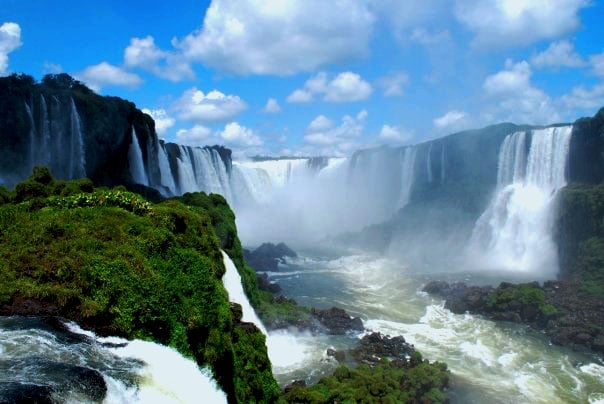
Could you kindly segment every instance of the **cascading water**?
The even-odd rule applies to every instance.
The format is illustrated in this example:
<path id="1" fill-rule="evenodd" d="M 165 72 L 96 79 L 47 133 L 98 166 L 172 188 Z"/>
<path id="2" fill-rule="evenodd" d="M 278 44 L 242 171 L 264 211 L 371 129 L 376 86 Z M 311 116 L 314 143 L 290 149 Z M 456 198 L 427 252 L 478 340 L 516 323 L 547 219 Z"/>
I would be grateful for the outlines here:
<path id="1" fill-rule="evenodd" d="M 200 369 L 193 361 L 185 358 L 173 349 L 147 341 L 136 340 L 132 341 L 114 337 L 101 338 L 91 332 L 83 330 L 73 323 L 63 324 L 58 320 L 32 317 L 0 317 L 0 402 L 13 402 L 19 391 L 37 392 L 42 402 L 99 402 L 110 404 L 120 402 L 137 403 L 198 403 L 201 396 L 208 403 L 227 403 L 226 396 L 216 385 L 208 369 Z"/>
<path id="2" fill-rule="evenodd" d="M 85 152 L 80 120 L 74 100 L 71 98 L 70 128 L 71 138 L 70 147 L 71 145 L 70 166 L 69 174 L 70 178 L 81 178 L 86 176 L 85 165 Z"/>
<path id="3" fill-rule="evenodd" d="M 132 140 L 129 149 L 128 154 L 130 173 L 135 183 L 141 184 L 147 186 L 149 185 L 148 177 L 146 171 L 143 159 L 142 153 L 134 127 L 132 129 Z"/>
<path id="4" fill-rule="evenodd" d="M 431 157 L 433 145 L 433 142 L 431 142 L 428 149 L 427 154 L 426 162 L 427 178 L 429 183 L 433 183 L 433 177 L 432 164 Z"/>
<path id="5" fill-rule="evenodd" d="M 552 235 L 553 213 L 557 191 L 566 184 L 565 170 L 568 158 L 572 126 L 566 126 L 534 130 L 530 133 L 519 132 L 507 136 L 500 149 L 498 172 L 498 189 L 488 208 L 477 221 L 471 238 L 469 253 L 473 261 L 478 256 L 483 258 L 478 263 L 484 267 L 529 273 L 543 278 L 554 276 L 558 271 L 556 247 Z M 527 138 L 531 138 L 528 156 L 525 156 Z"/>
<path id="6" fill-rule="evenodd" d="M 29 160 L 30 172 L 35 164 L 35 159 L 36 161 L 35 154 L 35 128 L 33 116 L 31 108 L 29 104 L 25 103 L 25 107 L 28 117 L 30 125 L 29 136 Z"/>
<path id="7" fill-rule="evenodd" d="M 407 205 L 410 199 L 415 176 L 415 167 L 416 153 L 417 149 L 414 147 L 406 147 L 401 153 L 401 185 L 400 196 L 398 204 L 398 208 L 401 209 Z"/>
<path id="8" fill-rule="evenodd" d="M 441 149 L 440 167 L 440 171 L 441 175 L 440 174 L 441 183 L 444 183 L 445 179 L 446 170 L 445 161 L 445 144 L 446 143 L 442 142 Z"/>
<path id="9" fill-rule="evenodd" d="M 165 145 L 158 140 L 156 145 L 158 164 L 159 162 L 160 179 L 161 185 L 169 190 L 170 194 L 176 194 L 176 185 L 172 174 L 168 157 L 167 153 L 165 149 Z"/>
<path id="10" fill-rule="evenodd" d="M 40 117 L 40 130 L 42 143 L 40 149 L 40 155 L 39 162 L 47 166 L 50 162 L 51 158 L 50 152 L 52 151 L 50 147 L 51 141 L 50 124 L 48 116 L 48 109 L 45 97 L 42 95 L 40 95 L 40 106 L 41 110 Z"/>
<path id="11" fill-rule="evenodd" d="M 240 276 L 234 264 L 228 255 L 222 250 L 223 260 L 226 270 L 223 276 L 223 284 L 229 295 L 229 300 L 242 306 L 242 321 L 253 323 L 266 337 L 267 351 L 273 367 L 273 371 L 276 375 L 289 373 L 303 366 L 308 356 L 314 349 L 311 345 L 315 339 L 309 335 L 303 334 L 296 336 L 285 331 L 277 331 L 269 333 L 261 322 L 250 303 L 243 289 Z"/>

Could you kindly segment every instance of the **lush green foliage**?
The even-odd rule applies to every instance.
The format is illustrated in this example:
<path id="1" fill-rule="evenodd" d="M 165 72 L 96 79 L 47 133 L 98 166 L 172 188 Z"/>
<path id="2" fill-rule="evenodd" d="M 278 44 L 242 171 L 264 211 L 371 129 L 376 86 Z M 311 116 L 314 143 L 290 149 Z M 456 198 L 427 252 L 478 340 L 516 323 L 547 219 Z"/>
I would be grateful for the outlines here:
<path id="1" fill-rule="evenodd" d="M 532 306 L 538 309 L 543 315 L 551 315 L 556 313 L 557 311 L 555 307 L 545 302 L 545 294 L 543 290 L 538 287 L 532 286 L 529 284 L 518 284 L 503 288 L 499 288 L 490 293 L 487 301 L 487 305 L 490 309 L 503 311 L 508 310 L 513 303 L 517 302 L 525 306 Z"/>
<path id="2" fill-rule="evenodd" d="M 400 365 L 384 360 L 374 368 L 364 365 L 354 368 L 340 366 L 331 376 L 323 378 L 315 385 L 304 387 L 298 386 L 283 395 L 280 402 L 295 403 L 402 403 L 442 403 L 448 401 L 443 389 L 448 385 L 448 375 L 445 364 L 436 362 L 432 364 L 421 360 L 405 365 Z"/>
<path id="3" fill-rule="evenodd" d="M 67 183 L 54 181 L 46 169 L 36 169 L 34 175 L 16 187 L 8 201 L 0 205 L 0 305 L 15 307 L 25 300 L 37 301 L 43 307 L 56 308 L 59 313 L 101 333 L 153 340 L 174 347 L 184 354 L 196 359 L 200 365 L 211 365 L 218 381 L 227 393 L 243 402 L 270 402 L 279 393 L 266 352 L 264 337 L 256 328 L 246 328 L 234 323 L 226 292 L 221 281 L 224 270 L 220 248 L 221 240 L 216 233 L 213 220 L 220 218 L 219 232 L 229 224 L 234 228 L 233 215 L 221 196 L 198 194 L 192 195 L 198 203 L 193 207 L 176 199 L 157 204 L 150 204 L 135 194 L 117 189 L 111 190 L 93 189 L 86 180 Z"/>

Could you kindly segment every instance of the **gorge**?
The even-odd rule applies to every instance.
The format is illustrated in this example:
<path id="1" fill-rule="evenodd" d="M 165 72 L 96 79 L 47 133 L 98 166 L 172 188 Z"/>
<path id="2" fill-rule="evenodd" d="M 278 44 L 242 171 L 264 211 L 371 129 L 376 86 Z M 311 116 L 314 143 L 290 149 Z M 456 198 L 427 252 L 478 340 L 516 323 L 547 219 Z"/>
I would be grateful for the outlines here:
<path id="1" fill-rule="evenodd" d="M 122 99 L 98 96 L 67 75 L 57 75 L 36 83 L 26 76 L 0 77 L 0 135 L 4 140 L 0 145 L 0 183 L 10 190 L 29 177 L 35 166 L 47 166 L 58 181 L 89 177 L 96 186 L 123 186 L 161 204 L 132 211 L 131 228 L 124 228 L 124 239 L 135 239 L 155 225 L 168 232 L 152 236 L 155 260 L 165 260 L 163 248 L 187 248 L 191 231 L 204 242 L 205 254 L 211 258 L 211 285 L 220 303 L 211 320 L 199 315 L 204 327 L 195 328 L 185 319 L 169 319 L 169 334 L 154 335 L 157 318 L 135 330 L 118 328 L 96 329 L 89 339 L 127 345 L 106 348 L 115 354 L 149 336 L 211 366 L 215 382 L 205 370 L 191 369 L 190 377 L 212 390 L 218 384 L 224 392 L 215 392 L 222 400 L 239 401 L 247 394 L 274 400 L 260 380 L 274 388 L 267 376 L 271 370 L 282 387 L 298 379 L 314 382 L 334 371 L 338 364 L 324 355 L 328 348 L 351 350 L 361 334 L 338 336 L 316 335 L 299 331 L 267 331 L 262 322 L 259 292 L 250 286 L 253 275 L 244 263 L 238 236 L 247 247 L 267 241 L 289 243 L 299 254 L 266 275 L 281 286 L 284 295 L 305 306 L 323 308 L 338 306 L 363 319 L 366 329 L 406 338 L 430 360 L 446 361 L 452 373 L 450 395 L 455 402 L 525 400 L 600 402 L 604 397 L 604 365 L 588 351 L 575 352 L 565 347 L 550 347 L 546 338 L 517 324 L 497 323 L 473 314 L 456 314 L 444 308 L 442 299 L 422 293 L 423 285 L 432 280 L 463 281 L 484 285 L 505 281 L 565 280 L 600 294 L 602 290 L 603 200 L 600 184 L 604 178 L 604 112 L 572 123 L 539 127 L 505 123 L 462 132 L 414 145 L 358 150 L 349 157 L 294 157 L 233 160 L 230 150 L 220 146 L 190 147 L 159 140 L 153 119 Z M 17 186 L 14 192 L 34 207 L 38 196 L 44 208 L 35 214 L 48 221 L 47 234 L 71 234 L 71 227 L 59 231 L 45 209 L 60 207 L 54 198 L 76 198 L 57 186 L 43 196 Z M 237 374 L 236 360 L 253 362 L 245 348 L 254 341 L 266 341 L 259 374 Z M 0 322 L 0 332 L 11 337 L 22 330 L 39 338 L 40 325 L 16 326 Z M 210 320 L 221 322 L 224 334 L 208 336 L 205 327 Z M 93 295 L 89 311 L 102 313 L 103 300 Z M 125 359 L 125 380 L 141 370 Z M 187 347 L 202 334 L 207 347 Z M 237 219 L 222 211 L 226 202 L 233 207 Z M 215 346 L 222 337 L 231 348 L 221 351 Z M 254 382 L 251 394 L 241 383 L 247 377 Z M 175 262 L 182 266 L 193 258 L 182 255 Z M 216 282 L 221 281 L 229 297 L 220 293 Z M 126 340 L 103 340 L 108 335 L 118 335 Z M 207 227 L 212 229 L 212 240 L 203 238 Z M 183 271 L 182 283 L 190 285 L 189 274 Z M 195 191 L 223 195 L 197 197 Z M 11 290 L 11 305 L 21 292 Z M 196 219 L 208 227 L 192 225 Z M 71 313 L 67 304 L 60 314 Z M 10 214 L 1 219 L 12 224 Z"/>

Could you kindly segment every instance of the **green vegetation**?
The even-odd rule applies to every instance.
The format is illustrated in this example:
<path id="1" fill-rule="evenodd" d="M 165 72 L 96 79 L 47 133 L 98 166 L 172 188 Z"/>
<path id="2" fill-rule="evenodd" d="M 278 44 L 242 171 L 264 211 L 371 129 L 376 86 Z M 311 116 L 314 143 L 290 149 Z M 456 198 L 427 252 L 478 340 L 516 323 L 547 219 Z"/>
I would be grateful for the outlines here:
<path id="1" fill-rule="evenodd" d="M 417 356 L 406 364 L 401 364 L 384 360 L 373 368 L 366 365 L 361 365 L 356 368 L 341 366 L 330 376 L 322 379 L 316 384 L 311 386 L 295 386 L 281 397 L 279 402 L 284 403 L 394 403 L 442 403 L 447 402 L 447 397 L 443 390 L 448 384 L 448 373 L 445 365 L 437 362 L 431 364 L 427 361 L 421 361 L 421 355 Z"/>
<path id="2" fill-rule="evenodd" d="M 213 369 L 216 378 L 229 397 L 240 402 L 272 402 L 279 392 L 266 351 L 264 337 L 256 328 L 238 324 L 234 319 L 221 279 L 224 271 L 220 246 L 230 254 L 241 248 L 235 232 L 234 215 L 222 197 L 217 195 L 194 194 L 153 204 L 132 193 L 118 189 L 94 189 L 88 180 L 67 182 L 54 181 L 46 168 L 35 168 L 33 176 L 16 186 L 12 193 L 0 190 L 0 288 L 0 308 L 5 313 L 18 313 L 23 302 L 32 301 L 39 305 L 41 312 L 58 313 L 100 333 L 151 340 L 174 347 L 180 352 Z M 259 294 L 252 279 L 245 288 L 253 296 Z"/>
<path id="3" fill-rule="evenodd" d="M 595 186 L 575 185 L 567 187 L 562 190 L 558 217 L 558 236 L 561 253 L 561 265 L 562 275 L 566 278 L 579 283 L 583 291 L 594 297 L 604 299 L 604 185 Z"/>
<path id="4" fill-rule="evenodd" d="M 545 294 L 543 290 L 537 286 L 530 284 L 519 284 L 517 285 L 510 285 L 506 287 L 501 287 L 491 292 L 487 298 L 487 307 L 492 310 L 499 311 L 505 311 L 511 309 L 513 304 L 519 304 L 526 306 L 535 307 L 542 314 L 548 316 L 557 313 L 557 309 L 552 305 L 545 302 Z"/>

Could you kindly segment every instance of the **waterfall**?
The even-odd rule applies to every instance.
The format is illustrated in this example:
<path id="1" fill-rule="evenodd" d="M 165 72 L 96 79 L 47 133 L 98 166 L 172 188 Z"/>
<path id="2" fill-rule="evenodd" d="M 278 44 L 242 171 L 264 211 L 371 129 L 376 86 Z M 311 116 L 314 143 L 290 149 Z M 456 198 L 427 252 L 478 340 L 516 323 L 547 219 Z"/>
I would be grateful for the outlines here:
<path id="1" fill-rule="evenodd" d="M 406 147 L 401 153 L 401 187 L 398 208 L 401 209 L 405 207 L 409 203 L 415 176 L 415 162 L 417 149 L 414 147 Z"/>
<path id="2" fill-rule="evenodd" d="M 29 162 L 30 172 L 36 163 L 35 152 L 35 126 L 32 111 L 29 104 L 25 103 L 25 107 L 28 117 L 30 125 L 29 136 Z"/>
<path id="3" fill-rule="evenodd" d="M 197 403 L 202 396 L 207 403 L 226 403 L 226 395 L 217 386 L 208 369 L 201 369 L 191 359 L 187 359 L 173 349 L 148 341 L 136 340 L 130 341 L 115 337 L 99 337 L 92 332 L 83 330 L 76 323 L 57 324 L 49 318 L 12 316 L 0 318 L 0 350 L 2 357 L 0 364 L 0 385 L 21 388 L 34 385 L 54 402 L 157 403 Z M 10 402 L 10 387 L 8 392 L 0 388 L 0 402 Z"/>
<path id="4" fill-rule="evenodd" d="M 73 98 L 71 98 L 70 128 L 71 138 L 70 168 L 69 173 L 69 178 L 81 178 L 86 176 L 85 165 L 85 155 L 84 144 L 82 135 L 80 118 Z"/>
<path id="5" fill-rule="evenodd" d="M 225 274 L 223 276 L 223 284 L 229 295 L 229 300 L 242 306 L 242 321 L 253 323 L 264 335 L 268 335 L 268 332 L 258 317 L 250 303 L 245 293 L 241 282 L 241 278 L 234 263 L 226 253 L 222 250 L 223 260 L 226 270 Z"/>
<path id="6" fill-rule="evenodd" d="M 545 277 L 554 276 L 558 270 L 556 246 L 552 236 L 553 228 L 553 213 L 557 191 L 566 184 L 565 174 L 573 126 L 565 126 L 534 130 L 530 133 L 518 132 L 507 136 L 500 149 L 498 169 L 498 189 L 489 206 L 476 223 L 470 243 L 472 254 L 478 254 L 483 257 L 482 264 L 488 268 L 537 273 Z M 530 134 L 529 155 L 525 157 L 525 143 Z"/>
<path id="7" fill-rule="evenodd" d="M 176 185 L 172 173 L 167 153 L 165 149 L 165 145 L 157 140 L 157 157 L 159 165 L 160 177 L 160 181 L 162 186 L 166 187 L 172 195 L 176 195 Z"/>
<path id="8" fill-rule="evenodd" d="M 50 124 L 48 114 L 48 109 L 45 97 L 42 95 L 40 95 L 40 106 L 41 110 L 40 117 L 40 129 L 42 141 L 41 150 L 38 152 L 42 153 L 42 157 L 39 162 L 44 165 L 50 164 L 51 158 L 51 137 Z"/>
<path id="9" fill-rule="evenodd" d="M 431 183 L 433 182 L 433 176 L 432 167 L 431 156 L 432 152 L 433 142 L 431 142 L 428 149 L 426 161 L 427 174 L 428 182 Z"/>
<path id="10" fill-rule="evenodd" d="M 134 127 L 132 127 L 132 140 L 129 149 L 128 154 L 130 173 L 132 177 L 134 182 L 140 184 L 147 186 L 149 185 L 148 178 L 145 167 L 143 159 L 142 153 Z"/>
<path id="11" fill-rule="evenodd" d="M 440 174 L 441 183 L 444 183 L 445 179 L 445 172 L 446 174 L 445 165 L 445 144 L 446 143 L 442 142 L 441 149 L 440 168 Z"/>

